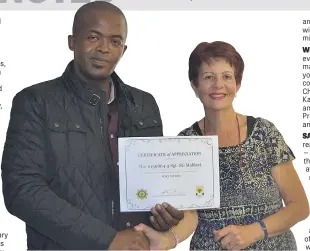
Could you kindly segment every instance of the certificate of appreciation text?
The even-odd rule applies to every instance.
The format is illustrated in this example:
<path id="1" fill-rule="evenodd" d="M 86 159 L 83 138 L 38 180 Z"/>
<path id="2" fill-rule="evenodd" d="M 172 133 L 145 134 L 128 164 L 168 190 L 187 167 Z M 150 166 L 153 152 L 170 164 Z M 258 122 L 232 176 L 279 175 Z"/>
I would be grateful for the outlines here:
<path id="1" fill-rule="evenodd" d="M 219 169 L 218 136 L 181 136 L 179 137 L 141 137 L 119 138 L 119 170 L 120 198 L 121 212 L 150 211 L 156 204 L 166 202 L 178 209 L 183 210 L 218 208 L 220 204 Z"/>

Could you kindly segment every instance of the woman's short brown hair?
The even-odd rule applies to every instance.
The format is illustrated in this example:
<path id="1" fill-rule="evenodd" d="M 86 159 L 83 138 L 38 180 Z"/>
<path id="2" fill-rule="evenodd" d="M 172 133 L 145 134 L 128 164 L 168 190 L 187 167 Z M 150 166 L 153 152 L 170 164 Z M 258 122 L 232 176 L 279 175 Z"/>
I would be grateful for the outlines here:
<path id="1" fill-rule="evenodd" d="M 224 42 L 220 41 L 216 41 L 211 43 L 205 42 L 200 43 L 196 47 L 192 52 L 189 58 L 189 69 L 188 73 L 189 79 L 196 87 L 198 85 L 197 78 L 198 77 L 200 68 L 203 62 L 206 62 L 208 65 L 212 60 L 221 59 L 225 60 L 235 71 L 235 78 L 237 84 L 241 84 L 242 77 L 244 69 L 244 62 L 241 56 L 231 44 Z"/>

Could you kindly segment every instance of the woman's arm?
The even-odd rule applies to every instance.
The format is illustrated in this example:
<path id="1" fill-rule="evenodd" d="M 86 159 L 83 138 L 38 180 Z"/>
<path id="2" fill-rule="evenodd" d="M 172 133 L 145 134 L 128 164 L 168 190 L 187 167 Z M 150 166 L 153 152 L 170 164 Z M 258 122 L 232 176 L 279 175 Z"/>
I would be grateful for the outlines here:
<path id="1" fill-rule="evenodd" d="M 264 219 L 263 220 L 266 226 L 269 237 L 278 235 L 288 230 L 297 223 L 307 218 L 309 214 L 309 204 L 304 189 L 296 172 L 293 165 L 292 161 L 288 161 L 288 162 L 280 164 L 272 168 L 272 175 L 278 187 L 285 204 L 285 207 L 280 210 L 274 214 Z M 259 239 L 264 238 L 264 233 L 261 235 Z"/>
<path id="2" fill-rule="evenodd" d="M 135 227 L 135 231 L 143 231 L 148 238 L 150 242 L 150 250 L 167 250 L 175 248 L 176 244 L 176 239 L 173 233 L 174 232 L 179 241 L 179 243 L 187 239 L 196 229 L 198 222 L 198 216 L 195 210 L 191 210 L 189 211 L 184 211 L 184 218 L 180 221 L 178 225 L 171 228 L 173 232 L 169 231 L 161 232 L 155 230 L 143 224 L 141 224 Z"/>
<path id="3" fill-rule="evenodd" d="M 278 187 L 285 204 L 285 207 L 280 209 L 279 211 L 270 216 L 266 217 L 263 221 L 265 224 L 267 229 L 268 237 L 276 236 L 288 230 L 297 223 L 307 218 L 309 214 L 309 204 L 305 192 L 296 172 L 293 165 L 292 161 L 288 161 L 280 164 L 272 168 L 272 175 Z M 218 231 L 215 231 L 215 241 L 221 241 L 221 246 L 230 250 L 241 249 L 249 246 L 253 243 L 264 238 L 264 232 L 261 226 L 258 222 L 252 224 L 243 226 L 236 226 L 230 225 Z"/>
<path id="4" fill-rule="evenodd" d="M 178 225 L 171 228 L 179 239 L 179 242 L 181 242 L 185 240 L 196 230 L 198 223 L 198 216 L 196 211 L 195 210 L 192 210 L 188 211 L 184 211 L 184 218 Z M 170 245 L 170 249 L 172 244 L 172 248 L 176 247 L 175 246 L 174 238 L 169 238 L 169 240 L 173 240 L 171 244 Z M 169 232 L 167 234 L 171 236 L 171 233 L 170 235 Z"/>

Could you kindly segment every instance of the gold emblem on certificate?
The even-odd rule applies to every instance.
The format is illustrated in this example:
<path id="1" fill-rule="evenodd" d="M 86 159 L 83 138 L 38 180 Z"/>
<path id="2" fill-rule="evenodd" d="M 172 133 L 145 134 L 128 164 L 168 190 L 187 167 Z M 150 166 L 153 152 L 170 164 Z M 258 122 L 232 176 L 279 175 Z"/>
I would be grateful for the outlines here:
<path id="1" fill-rule="evenodd" d="M 201 197 L 204 196 L 204 187 L 202 186 L 197 186 L 196 189 L 196 195 L 197 197 Z"/>
<path id="2" fill-rule="evenodd" d="M 148 190 L 143 189 L 139 189 L 138 191 L 137 189 L 136 195 L 138 199 L 142 200 L 147 199 L 148 194 L 147 191 Z"/>

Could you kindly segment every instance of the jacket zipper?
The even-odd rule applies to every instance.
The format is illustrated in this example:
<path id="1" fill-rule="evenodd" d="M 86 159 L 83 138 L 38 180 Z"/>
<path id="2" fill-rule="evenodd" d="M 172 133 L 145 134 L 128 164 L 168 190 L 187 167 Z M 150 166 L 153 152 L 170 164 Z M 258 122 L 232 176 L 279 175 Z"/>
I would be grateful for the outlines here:
<path id="1" fill-rule="evenodd" d="M 112 214 L 112 225 L 114 225 L 114 216 L 115 212 L 114 203 L 113 197 L 111 200 L 112 200 L 111 204 L 112 208 L 111 212 Z M 100 117 L 100 122 L 101 136 L 104 141 L 103 123 L 102 120 Z M 100 114 L 101 116 L 101 113 Z"/>

